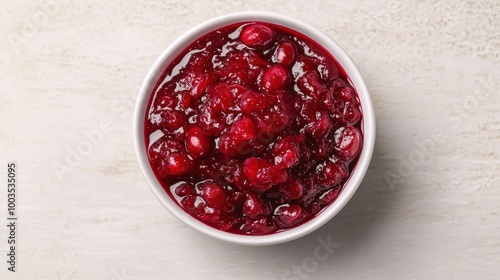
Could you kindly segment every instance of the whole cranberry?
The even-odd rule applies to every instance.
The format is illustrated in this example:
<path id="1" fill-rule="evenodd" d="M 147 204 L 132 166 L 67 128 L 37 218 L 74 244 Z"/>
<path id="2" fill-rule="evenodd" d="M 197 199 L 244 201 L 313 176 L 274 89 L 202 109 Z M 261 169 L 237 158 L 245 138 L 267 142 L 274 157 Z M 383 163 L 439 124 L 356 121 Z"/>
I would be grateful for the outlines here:
<path id="1" fill-rule="evenodd" d="M 262 215 L 266 216 L 269 215 L 270 211 L 268 206 L 256 195 L 252 193 L 248 193 L 246 196 L 246 199 L 243 205 L 243 211 L 245 215 L 251 218 L 255 218 Z"/>
<path id="2" fill-rule="evenodd" d="M 345 165 L 342 161 L 338 160 L 335 162 L 328 160 L 317 167 L 315 175 L 315 179 L 318 184 L 325 188 L 332 187 L 342 182 L 348 175 L 348 171 Z"/>
<path id="3" fill-rule="evenodd" d="M 170 175 L 182 175 L 187 173 L 191 171 L 193 167 L 193 163 L 191 159 L 184 153 L 178 152 L 180 153 L 172 153 L 168 155 L 165 159 L 162 159 L 158 165 L 158 169 L 160 177 L 166 177 Z"/>
<path id="4" fill-rule="evenodd" d="M 226 196 L 223 188 L 218 184 L 212 181 L 207 181 L 202 183 L 201 183 L 199 187 L 201 197 L 202 197 L 209 206 L 219 209 L 224 209 L 225 207 Z"/>
<path id="5" fill-rule="evenodd" d="M 347 161 L 353 159 L 357 155 L 360 150 L 361 146 L 361 132 L 355 127 L 350 126 L 341 128 L 335 131 L 335 147 L 339 154 L 342 159 Z"/>
<path id="6" fill-rule="evenodd" d="M 284 40 L 278 44 L 272 58 L 274 62 L 281 64 L 286 66 L 292 64 L 295 59 L 297 50 L 296 49 L 295 45 L 291 42 L 287 40 Z"/>
<path id="7" fill-rule="evenodd" d="M 253 25 L 246 26 L 241 33 L 240 37 L 243 43 L 248 46 L 254 48 L 259 48 L 264 47 L 270 44 L 274 40 L 275 34 L 274 30 L 267 26 L 260 24 L 251 24 Z"/>
<path id="8" fill-rule="evenodd" d="M 213 140 L 203 132 L 203 130 L 197 125 L 193 125 L 188 128 L 186 135 L 186 148 L 190 155 L 195 158 L 203 158 L 207 156 L 211 152 L 213 145 Z"/>
<path id="9" fill-rule="evenodd" d="M 300 155 L 300 151 L 297 143 L 293 142 L 291 137 L 287 137 L 277 141 L 273 147 L 272 154 L 274 158 L 274 164 L 281 168 L 288 168 L 292 166 L 299 161 Z"/>
<path id="10" fill-rule="evenodd" d="M 279 65 L 274 65 L 276 66 L 269 67 L 264 73 L 261 80 L 261 88 L 266 91 L 270 92 L 278 90 L 283 89 L 289 84 L 291 80 L 287 70 L 283 66 Z"/>
<path id="11" fill-rule="evenodd" d="M 294 204 L 289 204 L 291 205 L 285 205 L 278 207 L 275 213 L 276 220 L 279 226 L 283 228 L 288 228 L 293 226 L 299 223 L 305 219 L 305 216 L 302 207 L 298 205 Z"/>
<path id="12" fill-rule="evenodd" d="M 175 187 L 175 194 L 182 197 L 195 194 L 195 191 L 193 185 L 189 184 L 184 182 Z"/>
<path id="13" fill-rule="evenodd" d="M 243 167 L 243 171 L 245 175 L 252 184 L 254 190 L 258 192 L 262 192 L 268 190 L 273 186 L 286 181 L 288 176 L 286 170 L 278 168 L 278 167 L 265 161 L 266 160 L 255 158 L 249 158 L 245 160 Z"/>

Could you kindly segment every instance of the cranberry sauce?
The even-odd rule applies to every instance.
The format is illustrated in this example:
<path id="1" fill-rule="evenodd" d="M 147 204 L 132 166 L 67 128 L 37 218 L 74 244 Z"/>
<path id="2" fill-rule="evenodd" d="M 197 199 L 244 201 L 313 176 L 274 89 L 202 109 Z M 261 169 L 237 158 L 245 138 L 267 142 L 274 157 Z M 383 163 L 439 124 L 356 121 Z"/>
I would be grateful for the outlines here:
<path id="1" fill-rule="evenodd" d="M 362 145 L 360 125 L 362 115 L 357 93 L 347 82 L 348 78 L 333 58 L 321 47 L 304 35 L 273 24 L 253 22 L 231 25 L 206 34 L 187 48 L 166 68 L 151 97 L 145 123 L 145 136 L 150 164 L 165 191 L 187 212 L 197 219 L 220 230 L 249 235 L 262 235 L 298 226 L 312 218 L 336 199 L 353 169 Z"/>

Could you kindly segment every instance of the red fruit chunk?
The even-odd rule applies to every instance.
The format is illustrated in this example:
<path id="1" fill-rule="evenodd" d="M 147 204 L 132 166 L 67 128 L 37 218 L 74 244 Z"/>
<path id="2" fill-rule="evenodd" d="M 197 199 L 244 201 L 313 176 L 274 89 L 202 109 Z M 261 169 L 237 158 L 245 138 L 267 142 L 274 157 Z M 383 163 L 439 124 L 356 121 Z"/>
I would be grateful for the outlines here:
<path id="1" fill-rule="evenodd" d="M 312 206 L 310 205 L 314 202 L 318 195 L 321 191 L 321 189 L 314 182 L 314 176 L 302 180 L 302 184 L 304 188 L 302 197 L 299 198 L 299 202 L 301 206 L 307 207 Z"/>
<path id="2" fill-rule="evenodd" d="M 346 178 L 347 178 L 349 174 L 345 164 L 341 161 L 338 160 L 334 162 L 330 161 L 327 161 L 322 164 L 318 165 L 316 169 L 315 178 L 316 183 L 320 185 L 325 188 L 329 188 L 334 186 L 342 182 Z"/>
<path id="3" fill-rule="evenodd" d="M 230 129 L 223 132 L 220 138 L 219 148 L 222 153 L 228 156 L 236 156 L 248 154 L 251 149 L 250 143 L 256 137 L 256 132 L 254 124 L 251 118 L 247 116 L 243 116 L 235 121 L 230 128 Z"/>
<path id="4" fill-rule="evenodd" d="M 276 227 L 273 223 L 271 219 L 264 217 L 259 218 L 254 220 L 252 219 L 247 219 L 246 225 L 245 225 L 249 232 L 253 235 L 263 235 L 271 233 L 275 231 L 276 231 Z"/>
<path id="5" fill-rule="evenodd" d="M 238 85 L 230 85 L 222 83 L 214 84 L 207 87 L 207 98 L 206 103 L 211 111 L 217 113 L 223 112 L 227 112 L 234 103 L 237 95 L 247 90 L 245 88 Z"/>
<path id="6" fill-rule="evenodd" d="M 337 198 L 338 197 L 341 190 L 341 187 L 339 186 L 329 190 L 320 196 L 319 200 L 319 204 L 324 205 L 328 205 L 334 202 Z"/>
<path id="7" fill-rule="evenodd" d="M 149 149 L 149 157 L 152 162 L 157 162 L 162 159 L 163 159 L 171 153 L 183 151 L 183 148 L 181 144 L 175 140 L 165 136 L 163 136 L 151 145 Z"/>
<path id="8" fill-rule="evenodd" d="M 315 201 L 309 205 L 306 209 L 307 212 L 311 215 L 315 215 L 320 211 L 322 206 L 319 202 Z"/>
<path id="9" fill-rule="evenodd" d="M 237 223 L 238 219 L 237 219 L 232 216 L 225 214 L 221 214 L 220 216 L 220 220 L 217 225 L 218 228 L 224 231 L 228 231 Z"/>
<path id="10" fill-rule="evenodd" d="M 332 63 L 328 63 L 325 58 L 323 58 L 317 69 L 319 73 L 321 78 L 325 81 L 328 82 L 335 79 L 339 77 L 339 71 L 337 67 Z"/>
<path id="11" fill-rule="evenodd" d="M 346 102 L 355 102 L 355 97 L 354 99 L 355 94 L 354 90 L 350 87 L 349 86 L 345 86 L 340 89 L 339 94 L 338 94 L 341 99 Z M 338 89 L 342 86 L 334 84 L 332 85 Z"/>
<path id="12" fill-rule="evenodd" d="M 279 226 L 283 228 L 288 228 L 293 226 L 299 223 L 304 220 L 305 217 L 301 206 L 295 204 L 292 204 L 288 205 L 284 205 L 277 208 L 275 213 L 276 221 Z"/>
<path id="13" fill-rule="evenodd" d="M 291 137 L 286 137 L 278 141 L 273 147 L 272 154 L 274 158 L 274 163 L 277 167 L 282 168 L 288 168 L 292 166 L 299 161 L 300 153 L 298 145 L 292 141 Z"/>
<path id="14" fill-rule="evenodd" d="M 219 112 L 214 112 L 209 108 L 205 105 L 200 108 L 199 125 L 204 131 L 207 135 L 218 136 L 225 129 L 226 125 L 223 114 Z"/>
<path id="15" fill-rule="evenodd" d="M 154 104 L 152 107 L 155 111 L 168 110 L 173 110 L 177 107 L 178 103 L 178 100 L 176 96 L 175 87 L 175 83 L 171 82 L 167 83 L 157 90 L 157 95 L 154 100 Z"/>
<path id="16" fill-rule="evenodd" d="M 243 213 L 247 216 L 251 218 L 257 218 L 257 217 L 262 215 L 266 216 L 269 215 L 270 211 L 268 206 L 256 195 L 252 193 L 248 193 L 246 196 L 246 199 L 243 205 Z"/>
<path id="17" fill-rule="evenodd" d="M 207 51 L 195 51 L 194 53 L 190 54 L 188 63 L 187 68 L 193 72 L 202 73 L 206 72 L 211 69 L 210 53 Z"/>
<path id="18" fill-rule="evenodd" d="M 323 112 L 320 112 L 319 115 L 318 120 L 311 126 L 306 129 L 306 131 L 311 133 L 312 137 L 316 139 L 320 139 L 328 135 L 333 126 L 333 124 L 330 118 L 327 113 Z"/>
<path id="19" fill-rule="evenodd" d="M 322 160 L 329 156 L 332 152 L 334 145 L 334 139 L 330 138 L 320 138 L 315 141 L 310 149 L 310 152 L 312 156 L 318 160 Z"/>
<path id="20" fill-rule="evenodd" d="M 339 154 L 342 159 L 347 161 L 353 159 L 357 155 L 360 150 L 361 146 L 361 137 L 362 139 L 361 133 L 357 128 L 350 126 L 344 128 L 340 128 L 335 131 L 335 147 Z"/>
<path id="21" fill-rule="evenodd" d="M 206 206 L 202 208 L 201 209 L 197 215 L 197 218 L 202 221 L 206 223 L 211 225 L 216 226 L 221 222 L 221 211 L 218 209 L 208 206 Z"/>
<path id="22" fill-rule="evenodd" d="M 199 187 L 200 193 L 200 194 L 207 204 L 212 207 L 219 209 L 224 209 L 225 207 L 226 196 L 224 190 L 221 186 L 216 183 L 212 181 L 206 181 L 208 182 L 201 183 Z"/>
<path id="23" fill-rule="evenodd" d="M 178 153 L 171 153 L 157 163 L 157 170 L 160 177 L 164 178 L 170 175 L 180 175 L 185 174 L 191 171 L 193 167 L 192 160 L 184 153 L 180 152 Z"/>
<path id="24" fill-rule="evenodd" d="M 287 181 L 278 186 L 281 193 L 285 195 L 291 199 L 296 199 L 300 198 L 303 194 L 303 186 L 299 179 L 294 177 L 292 177 Z"/>
<path id="25" fill-rule="evenodd" d="M 205 135 L 202 129 L 197 125 L 193 125 L 189 127 L 186 133 L 186 148 L 190 155 L 195 158 L 203 158 L 207 156 L 211 151 L 213 145 L 211 140 L 209 136 Z"/>
<path id="26" fill-rule="evenodd" d="M 236 212 L 241 211 L 244 202 L 246 198 L 244 193 L 238 191 L 232 190 L 232 194 L 230 189 L 229 195 L 226 200 L 226 204 L 228 207 L 228 212 Z"/>
<path id="27" fill-rule="evenodd" d="M 270 44 L 274 40 L 275 33 L 272 29 L 267 26 L 259 24 L 253 24 L 244 28 L 242 32 L 240 37 L 243 43 L 249 47 L 258 48 L 264 47 Z"/>
<path id="28" fill-rule="evenodd" d="M 189 93 L 195 100 L 199 99 L 209 84 L 215 81 L 215 78 L 213 74 L 204 74 L 193 72 L 187 72 L 185 76 L 176 83 L 176 91 L 179 92 Z"/>
<path id="29" fill-rule="evenodd" d="M 256 158 L 248 158 L 244 163 L 243 167 L 243 171 L 245 175 L 252 184 L 254 190 L 258 192 L 262 192 L 267 190 L 271 188 L 272 186 L 286 181 L 288 176 L 286 170 L 280 169 L 274 165 L 270 164 L 264 160 Z"/>
<path id="30" fill-rule="evenodd" d="M 327 91 L 328 91 L 325 85 L 321 82 L 319 77 L 317 73 L 315 72 L 308 72 L 298 79 L 297 84 L 298 88 L 305 94 L 310 96 L 316 99 L 323 99 L 326 95 Z"/>
<path id="31" fill-rule="evenodd" d="M 292 69 L 293 73 L 296 78 L 308 72 L 317 72 L 322 80 L 326 82 L 339 78 L 339 71 L 335 64 L 330 61 L 325 57 L 313 57 L 304 55 L 298 56 L 298 58 Z"/>
<path id="32" fill-rule="evenodd" d="M 296 79 L 306 73 L 311 72 L 316 72 L 318 68 L 319 62 L 321 61 L 316 58 L 311 57 L 303 55 L 300 55 L 293 66 L 292 71 L 293 74 Z"/>
<path id="33" fill-rule="evenodd" d="M 258 93 L 251 91 L 247 91 L 241 95 L 238 102 L 238 105 L 241 111 L 248 114 L 253 112 L 262 110 L 267 108 L 275 104 L 279 101 L 280 95 L 274 95 L 263 93 Z"/>
<path id="34" fill-rule="evenodd" d="M 163 110 L 158 112 L 150 114 L 150 122 L 160 128 L 164 128 L 168 129 L 172 131 L 176 130 L 185 124 L 185 117 L 180 113 L 170 110 Z"/>
<path id="35" fill-rule="evenodd" d="M 277 63 L 279 63 L 286 66 L 291 64 L 295 59 L 296 55 L 296 50 L 295 46 L 292 42 L 288 41 L 283 41 L 278 44 L 278 45 L 273 55 L 273 61 Z"/>
<path id="36" fill-rule="evenodd" d="M 183 207 L 189 212 L 191 213 L 195 213 L 196 211 L 196 196 L 194 195 L 188 195 L 184 197 L 183 197 L 180 202 Z"/>
<path id="37" fill-rule="evenodd" d="M 357 106 L 350 102 L 346 102 L 344 107 L 343 116 L 344 121 L 348 124 L 353 125 L 360 121 L 362 117 L 362 115 L 360 111 Z"/>
<path id="38" fill-rule="evenodd" d="M 175 194 L 182 197 L 189 195 L 193 195 L 195 192 L 194 187 L 190 184 L 186 183 L 182 183 L 176 187 L 175 190 Z"/>
<path id="39" fill-rule="evenodd" d="M 289 84 L 291 80 L 287 70 L 281 65 L 277 65 L 269 68 L 265 71 L 262 77 L 260 85 L 263 90 L 270 92 L 278 90 L 283 89 Z"/>
<path id="40" fill-rule="evenodd" d="M 258 133 L 258 140 L 264 143 L 269 143 L 274 139 L 288 126 L 290 119 L 290 115 L 283 106 L 274 106 L 274 107 L 266 109 L 260 112 L 253 113 L 252 116 L 254 117 L 256 126 Z"/>
<path id="41" fill-rule="evenodd" d="M 298 113 L 303 121 L 304 124 L 307 124 L 316 121 L 316 114 L 320 109 L 319 104 L 313 100 L 304 100 L 306 101 L 301 101 L 297 106 Z"/>

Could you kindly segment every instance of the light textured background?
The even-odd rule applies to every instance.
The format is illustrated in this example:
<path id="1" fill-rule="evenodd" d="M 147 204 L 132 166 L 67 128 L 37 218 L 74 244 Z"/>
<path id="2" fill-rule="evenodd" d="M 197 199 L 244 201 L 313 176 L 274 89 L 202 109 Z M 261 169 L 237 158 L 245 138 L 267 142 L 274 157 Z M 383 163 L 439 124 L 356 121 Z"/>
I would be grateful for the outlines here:
<path id="1" fill-rule="evenodd" d="M 499 0 L 479 1 L 369 1 L 365 0 L 335 1 L 220 1 L 71 1 L 67 0 L 23 1 L 3 0 L 0 9 L 0 167 L 1 178 L 6 178 L 6 160 L 18 161 L 19 194 L 18 271 L 15 275 L 6 271 L 5 186 L 0 185 L 0 279 L 101 279 L 124 280 L 147 279 L 361 279 L 500 279 L 500 97 L 499 93 L 500 59 L 500 4 Z M 206 237 L 185 226 L 164 209 L 149 190 L 138 167 L 133 149 L 131 119 L 135 95 L 150 66 L 165 47 L 183 32 L 204 20 L 229 12 L 243 10 L 269 10 L 296 17 L 324 31 L 342 45 L 358 64 L 371 91 L 377 115 L 378 134 L 375 154 L 366 178 L 354 198 L 334 220 L 308 236 L 289 243 L 269 247 L 249 248 L 225 244 Z M 111 121 L 113 129 L 68 171 L 58 177 L 53 168 L 54 162 L 65 164 L 69 151 L 86 141 L 85 132 L 97 129 L 103 120 Z M 318 237 L 341 244 L 324 262 L 312 263 Z M 304 264 L 312 266 L 304 276 L 287 272 Z"/>

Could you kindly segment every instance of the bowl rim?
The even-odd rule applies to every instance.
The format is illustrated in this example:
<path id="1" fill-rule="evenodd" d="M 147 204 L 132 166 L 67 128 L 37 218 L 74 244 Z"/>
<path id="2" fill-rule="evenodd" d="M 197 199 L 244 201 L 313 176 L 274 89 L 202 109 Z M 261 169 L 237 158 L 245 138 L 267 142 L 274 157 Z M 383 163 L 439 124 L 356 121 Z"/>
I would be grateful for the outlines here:
<path id="1" fill-rule="evenodd" d="M 331 219 L 344 207 L 354 194 L 361 183 L 370 163 L 375 143 L 375 115 L 369 92 L 363 77 L 356 65 L 344 50 L 330 37 L 315 27 L 291 17 L 271 12 L 251 11 L 226 14 L 207 20 L 191 28 L 175 40 L 162 52 L 148 72 L 141 86 L 134 111 L 133 126 L 134 144 L 140 167 L 148 185 L 158 200 L 177 218 L 198 231 L 220 240 L 235 244 L 255 246 L 277 244 L 293 240 L 303 236 L 319 228 Z M 362 150 L 357 163 L 343 189 L 336 200 L 315 217 L 301 225 L 281 232 L 260 236 L 244 235 L 227 232 L 213 228 L 192 217 L 173 201 L 158 181 L 151 168 L 145 148 L 144 133 L 144 118 L 151 92 L 166 67 L 177 56 L 190 44 L 203 35 L 216 29 L 235 23 L 253 21 L 271 23 L 289 28 L 305 35 L 320 45 L 332 55 L 343 68 L 357 92 L 360 100 L 363 116 L 361 128 L 363 132 L 363 143 Z"/>

